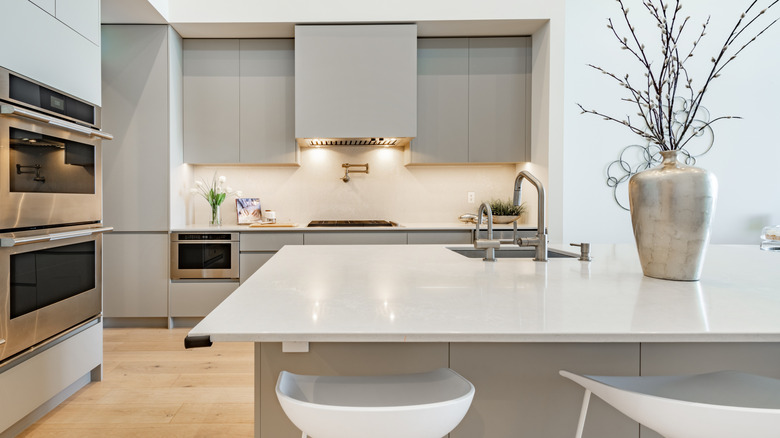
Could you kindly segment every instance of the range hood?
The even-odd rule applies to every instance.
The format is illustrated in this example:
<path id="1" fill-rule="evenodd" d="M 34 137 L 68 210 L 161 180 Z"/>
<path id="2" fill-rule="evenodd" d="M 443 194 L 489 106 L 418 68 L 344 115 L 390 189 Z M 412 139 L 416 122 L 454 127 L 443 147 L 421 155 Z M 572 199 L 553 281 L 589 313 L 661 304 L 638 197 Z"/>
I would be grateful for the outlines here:
<path id="1" fill-rule="evenodd" d="M 300 146 L 407 146 L 412 137 L 416 136 L 417 108 L 417 26 L 413 24 L 393 24 L 389 25 L 295 25 L 295 135 Z"/>

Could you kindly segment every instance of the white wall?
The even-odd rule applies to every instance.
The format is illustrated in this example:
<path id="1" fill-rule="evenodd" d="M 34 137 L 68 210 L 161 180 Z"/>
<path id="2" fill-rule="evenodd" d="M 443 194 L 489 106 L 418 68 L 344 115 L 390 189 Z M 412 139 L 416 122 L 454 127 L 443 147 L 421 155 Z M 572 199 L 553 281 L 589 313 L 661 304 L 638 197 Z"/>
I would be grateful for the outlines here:
<path id="1" fill-rule="evenodd" d="M 300 157 L 301 167 L 209 166 L 192 166 L 193 178 L 189 183 L 192 188 L 195 179 L 203 179 L 210 182 L 214 173 L 226 176 L 228 185 L 233 189 L 243 191 L 245 197 L 260 197 L 262 209 L 275 209 L 279 221 L 303 224 L 319 219 L 384 219 L 407 223 L 434 222 L 456 223 L 458 216 L 464 213 L 476 213 L 479 203 L 494 197 L 508 199 L 512 196 L 515 173 L 515 165 L 403 167 L 403 150 L 396 148 L 375 148 L 346 147 L 342 148 L 302 148 Z M 189 202 L 187 223 L 205 224 L 209 218 L 208 204 L 200 196 L 192 195 L 187 197 Z M 369 163 L 369 174 L 351 173 L 349 183 L 344 183 L 340 178 L 345 174 L 341 164 L 346 163 Z M 235 200 L 231 198 L 225 201 L 222 210 L 223 224 L 236 224 Z M 467 191 L 474 191 L 477 203 L 467 204 Z"/>
<path id="2" fill-rule="evenodd" d="M 621 51 L 606 25 L 606 17 L 623 18 L 615 0 L 566 0 L 566 7 L 563 186 L 563 241 L 614 242 L 633 242 L 629 213 L 618 208 L 606 183 L 605 166 L 616 159 L 621 148 L 641 141 L 626 128 L 591 115 L 581 115 L 576 103 L 615 115 L 637 112 L 620 104 L 621 89 L 605 76 L 586 66 L 590 62 L 618 74 L 636 71 L 626 51 Z M 780 64 L 780 24 L 766 33 L 724 70 L 723 76 L 712 83 L 703 103 L 713 115 L 740 115 L 744 120 L 726 120 L 714 124 L 715 143 L 711 151 L 699 159 L 697 165 L 713 171 L 718 178 L 720 191 L 713 227 L 712 243 L 758 243 L 761 226 L 780 222 L 780 179 L 774 169 L 780 160 L 780 143 L 775 128 L 780 120 L 780 82 L 776 79 Z M 711 24 L 703 45 L 696 52 L 705 69 L 745 6 L 740 2 L 718 2 L 716 9 L 708 0 L 687 0 L 681 13 L 692 16 L 691 31 L 696 32 L 708 15 L 712 15 Z M 638 2 L 628 1 L 630 13 L 644 39 L 652 41 L 657 33 L 638 25 L 643 8 Z M 697 68 L 689 71 L 694 79 L 707 75 Z M 780 15 L 780 8 L 775 7 L 772 16 Z M 695 35 L 691 35 L 683 41 L 692 41 Z"/>

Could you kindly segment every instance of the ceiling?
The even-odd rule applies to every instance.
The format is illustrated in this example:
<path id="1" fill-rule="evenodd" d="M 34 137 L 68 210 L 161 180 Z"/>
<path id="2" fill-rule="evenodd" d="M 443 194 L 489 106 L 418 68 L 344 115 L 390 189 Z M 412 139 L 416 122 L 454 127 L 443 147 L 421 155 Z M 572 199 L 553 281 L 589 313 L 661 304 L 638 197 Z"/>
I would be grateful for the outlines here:
<path id="1" fill-rule="evenodd" d="M 101 0 L 101 22 L 105 24 L 169 24 L 184 38 L 294 38 L 294 25 L 306 23 L 280 22 L 237 22 L 187 23 L 170 22 L 147 0 Z M 417 21 L 419 37 L 475 36 L 531 35 L 543 26 L 548 20 L 536 19 L 525 20 L 499 20 Z"/>

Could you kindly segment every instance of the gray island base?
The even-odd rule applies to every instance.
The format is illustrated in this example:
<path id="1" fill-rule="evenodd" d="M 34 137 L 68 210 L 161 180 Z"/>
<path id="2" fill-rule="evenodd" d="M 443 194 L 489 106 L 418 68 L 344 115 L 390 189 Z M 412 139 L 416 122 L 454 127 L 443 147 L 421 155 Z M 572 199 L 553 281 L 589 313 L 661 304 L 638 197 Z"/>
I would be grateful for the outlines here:
<path id="1" fill-rule="evenodd" d="M 552 259 L 545 264 L 521 259 L 501 259 L 493 263 L 466 258 L 440 245 L 357 245 L 349 246 L 285 247 L 191 331 L 190 336 L 209 335 L 214 342 L 233 341 L 255 342 L 255 437 L 281 438 L 301 436 L 281 411 L 273 389 L 281 369 L 303 374 L 353 375 L 414 372 L 449 366 L 476 385 L 475 401 L 462 423 L 449 436 L 453 438 L 488 438 L 502 436 L 570 438 L 575 433 L 583 389 L 558 375 L 559 368 L 586 374 L 646 375 L 697 373 L 731 368 L 780 379 L 780 269 L 780 257 L 751 246 L 710 246 L 701 282 L 672 282 L 643 277 L 634 246 L 594 246 L 592 263 L 572 259 Z M 658 437 L 595 398 L 591 403 L 584 436 L 592 438 Z M 308 353 L 283 353 L 283 344 L 308 347 Z"/>

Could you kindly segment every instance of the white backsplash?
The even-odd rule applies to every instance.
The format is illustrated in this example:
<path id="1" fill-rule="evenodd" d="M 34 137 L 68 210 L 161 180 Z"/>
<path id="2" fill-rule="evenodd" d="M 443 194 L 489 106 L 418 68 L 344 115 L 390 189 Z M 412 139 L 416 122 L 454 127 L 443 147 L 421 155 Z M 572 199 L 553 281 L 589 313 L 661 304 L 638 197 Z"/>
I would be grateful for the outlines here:
<path id="1" fill-rule="evenodd" d="M 228 186 L 235 190 L 242 190 L 244 197 L 259 197 L 263 209 L 275 210 L 279 222 L 307 223 L 311 220 L 348 219 L 383 219 L 406 223 L 424 223 L 455 222 L 462 213 L 476 213 L 479 203 L 494 198 L 511 198 L 516 170 L 515 164 L 497 165 L 444 166 L 404 166 L 404 151 L 396 148 L 338 147 L 334 148 L 301 148 L 300 167 L 254 166 L 192 166 L 192 172 L 183 172 L 193 180 L 186 181 L 185 187 L 193 187 L 195 179 L 210 181 L 215 172 L 226 177 Z M 202 198 L 182 190 L 187 205 L 186 224 L 205 224 L 209 217 L 209 207 Z M 345 184 L 341 179 L 345 172 L 341 165 L 346 162 L 357 164 L 369 163 L 370 174 L 350 173 L 351 180 Z M 222 206 L 223 224 L 236 224 L 235 199 L 227 199 Z M 475 192 L 476 203 L 467 203 L 468 191 Z"/>

